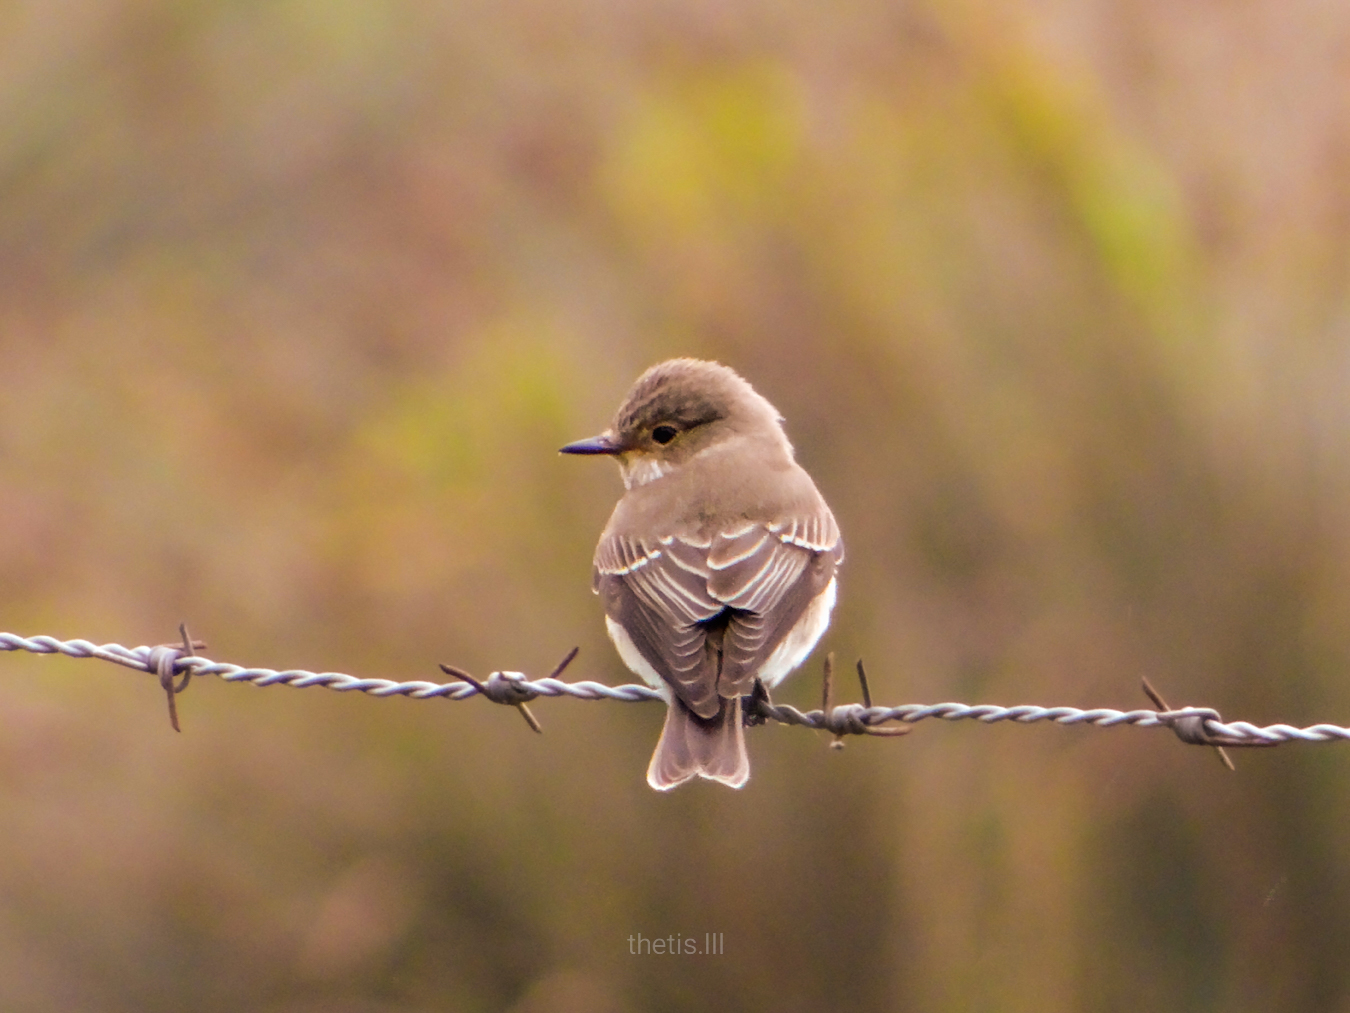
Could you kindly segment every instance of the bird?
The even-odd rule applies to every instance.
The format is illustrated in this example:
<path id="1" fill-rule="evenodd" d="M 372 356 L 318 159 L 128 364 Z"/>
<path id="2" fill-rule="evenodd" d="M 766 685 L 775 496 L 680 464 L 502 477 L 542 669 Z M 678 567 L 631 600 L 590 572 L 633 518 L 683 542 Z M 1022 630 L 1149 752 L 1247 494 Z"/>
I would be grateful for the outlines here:
<path id="1" fill-rule="evenodd" d="M 698 776 L 739 789 L 749 780 L 750 766 L 745 744 L 742 698 L 754 692 L 756 680 L 771 690 L 806 659 L 829 625 L 845 550 L 836 520 L 810 476 L 797 462 L 778 410 L 733 369 L 713 361 L 677 357 L 650 367 L 633 383 L 605 432 L 560 448 L 565 454 L 610 456 L 617 461 L 625 489 L 600 537 L 593 559 L 592 586 L 603 602 L 608 632 L 624 665 L 661 693 L 669 707 L 646 776 L 651 787 L 665 792 Z"/>

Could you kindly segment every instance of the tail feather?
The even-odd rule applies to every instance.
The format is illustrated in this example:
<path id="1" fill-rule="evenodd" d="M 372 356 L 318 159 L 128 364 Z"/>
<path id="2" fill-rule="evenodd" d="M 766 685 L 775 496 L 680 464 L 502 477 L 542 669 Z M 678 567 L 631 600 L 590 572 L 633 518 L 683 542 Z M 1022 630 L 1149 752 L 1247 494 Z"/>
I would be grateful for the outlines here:
<path id="1" fill-rule="evenodd" d="M 650 763 L 647 778 L 651 787 L 665 792 L 698 775 L 739 789 L 748 781 L 750 771 L 744 736 L 740 698 L 722 699 L 718 714 L 706 719 L 697 717 L 676 697 L 669 706 L 663 730 Z"/>

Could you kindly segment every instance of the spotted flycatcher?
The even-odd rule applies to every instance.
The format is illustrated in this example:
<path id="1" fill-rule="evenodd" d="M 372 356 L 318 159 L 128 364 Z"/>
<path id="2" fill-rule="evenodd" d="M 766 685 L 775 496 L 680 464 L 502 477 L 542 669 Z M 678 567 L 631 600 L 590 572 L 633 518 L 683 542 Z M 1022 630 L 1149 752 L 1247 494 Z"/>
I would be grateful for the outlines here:
<path id="1" fill-rule="evenodd" d="M 750 776 L 742 719 L 742 697 L 752 692 L 756 678 L 771 689 L 806 658 L 826 629 L 836 597 L 836 569 L 844 558 L 843 544 L 835 519 L 808 474 L 797 464 L 777 410 L 732 369 L 713 362 L 677 358 L 652 367 L 635 382 L 605 433 L 561 448 L 563 453 L 611 455 L 617 460 L 626 489 L 602 534 L 594 557 L 593 588 L 603 599 L 608 630 L 625 665 L 665 695 L 669 711 L 646 777 L 653 788 L 666 791 L 698 775 L 740 788 Z"/>

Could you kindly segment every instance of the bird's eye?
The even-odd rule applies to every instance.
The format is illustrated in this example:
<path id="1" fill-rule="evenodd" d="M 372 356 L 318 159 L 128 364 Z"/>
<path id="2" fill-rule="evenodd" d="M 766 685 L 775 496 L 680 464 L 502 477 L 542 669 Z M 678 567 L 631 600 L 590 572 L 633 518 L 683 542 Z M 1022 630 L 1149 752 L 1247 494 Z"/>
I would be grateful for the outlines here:
<path id="1" fill-rule="evenodd" d="M 659 425 L 652 430 L 652 439 L 659 444 L 664 445 L 670 443 L 676 436 L 678 432 L 676 428 L 670 425 Z"/>

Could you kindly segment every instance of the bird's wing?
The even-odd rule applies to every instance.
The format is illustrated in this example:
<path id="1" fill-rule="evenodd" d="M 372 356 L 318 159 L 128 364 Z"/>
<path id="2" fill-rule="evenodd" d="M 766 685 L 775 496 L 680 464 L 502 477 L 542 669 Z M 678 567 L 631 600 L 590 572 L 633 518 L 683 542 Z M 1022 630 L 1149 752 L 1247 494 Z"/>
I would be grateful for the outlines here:
<path id="1" fill-rule="evenodd" d="M 721 699 L 748 693 L 760 668 L 831 578 L 843 551 L 835 522 L 826 509 L 822 514 L 772 523 L 750 522 L 702 540 L 689 536 L 642 539 L 614 534 L 602 540 L 595 557 L 595 589 L 603 596 L 607 614 L 626 631 L 637 649 L 690 709 L 703 718 L 717 714 Z"/>
<path id="2" fill-rule="evenodd" d="M 710 671 L 707 644 L 707 624 L 721 613 L 724 606 L 708 592 L 709 571 L 705 559 L 708 547 L 675 538 L 645 539 L 616 535 L 602 539 L 595 556 L 594 587 L 603 599 L 607 615 L 622 627 L 640 653 L 687 706 L 701 717 L 713 717 L 718 711 L 716 656 Z"/>
<path id="3" fill-rule="evenodd" d="M 707 558 L 715 576 L 709 581 L 709 591 L 729 609 L 718 688 L 722 696 L 744 695 L 751 690 L 755 678 L 786 635 L 795 627 L 812 601 L 825 589 L 843 556 L 842 541 L 832 515 L 825 508 L 819 513 L 727 532 L 715 539 Z"/>

